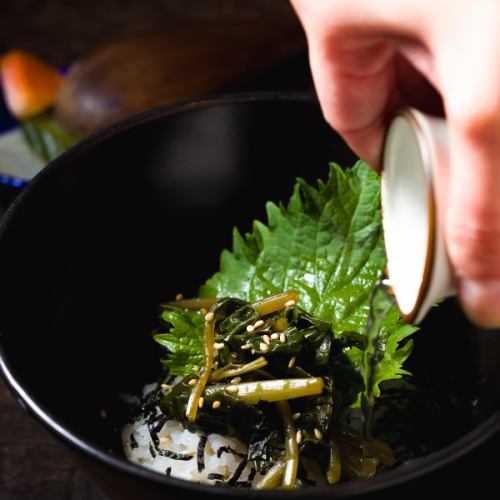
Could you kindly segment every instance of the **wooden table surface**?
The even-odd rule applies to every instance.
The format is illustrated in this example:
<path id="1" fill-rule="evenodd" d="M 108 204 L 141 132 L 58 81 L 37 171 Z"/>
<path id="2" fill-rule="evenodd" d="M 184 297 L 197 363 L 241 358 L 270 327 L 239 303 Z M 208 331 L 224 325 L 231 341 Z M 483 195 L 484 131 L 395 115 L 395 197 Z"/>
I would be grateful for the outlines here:
<path id="1" fill-rule="evenodd" d="M 0 500 L 101 500 L 107 499 L 93 481 L 87 477 L 80 467 L 76 465 L 66 448 L 40 424 L 28 415 L 15 400 L 4 381 L 0 378 Z"/>

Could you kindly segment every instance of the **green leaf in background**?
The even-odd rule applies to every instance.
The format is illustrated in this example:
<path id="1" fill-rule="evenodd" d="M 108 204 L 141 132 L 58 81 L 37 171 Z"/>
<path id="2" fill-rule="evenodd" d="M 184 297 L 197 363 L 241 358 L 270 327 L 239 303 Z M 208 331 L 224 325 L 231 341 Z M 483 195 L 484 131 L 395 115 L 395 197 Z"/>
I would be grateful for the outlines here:
<path id="1" fill-rule="evenodd" d="M 80 140 L 80 138 L 63 129 L 59 123 L 55 118 L 52 112 L 48 112 L 41 115 L 20 122 L 20 126 L 30 149 L 38 156 L 47 163 L 54 159 L 71 146 Z"/>
<path id="2" fill-rule="evenodd" d="M 361 160 L 350 170 L 331 163 L 327 182 L 318 181 L 317 189 L 299 178 L 288 205 L 267 203 L 268 226 L 255 220 L 252 232 L 243 236 L 235 229 L 233 235 L 233 250 L 222 252 L 220 270 L 201 287 L 201 296 L 235 297 L 251 301 L 287 290 L 298 290 L 301 307 L 314 316 L 331 323 L 336 336 L 344 331 L 353 331 L 366 336 L 366 325 L 369 313 L 369 300 L 373 287 L 383 274 L 386 262 L 381 223 L 379 175 Z M 411 352 L 411 342 L 399 347 L 400 342 L 416 330 L 401 320 L 394 306 L 384 321 L 380 339 L 385 354 L 377 366 L 374 390 L 379 395 L 379 383 L 386 379 L 400 378 L 405 372 L 401 366 Z M 363 372 L 362 349 L 351 347 L 345 351 L 358 371 Z"/>
<path id="3" fill-rule="evenodd" d="M 204 317 L 197 311 L 187 311 L 173 307 L 167 309 L 162 312 L 162 319 L 171 325 L 169 333 L 155 335 L 154 340 L 169 351 L 167 359 L 162 362 L 169 367 L 169 374 L 184 376 L 190 373 L 193 373 L 195 365 L 202 366 L 204 362 L 203 351 L 203 337 Z"/>

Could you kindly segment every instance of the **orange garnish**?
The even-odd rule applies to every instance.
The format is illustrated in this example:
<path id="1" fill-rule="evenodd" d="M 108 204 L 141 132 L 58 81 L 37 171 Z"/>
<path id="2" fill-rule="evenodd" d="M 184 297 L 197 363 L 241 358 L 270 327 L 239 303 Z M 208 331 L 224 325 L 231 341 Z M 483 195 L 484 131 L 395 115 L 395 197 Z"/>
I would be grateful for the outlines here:
<path id="1" fill-rule="evenodd" d="M 11 50 L 0 59 L 0 78 L 6 103 L 12 114 L 19 119 L 25 119 L 41 113 L 53 105 L 57 93 L 62 82 L 62 77 L 54 67 L 46 63 L 39 58 L 21 50 Z"/>

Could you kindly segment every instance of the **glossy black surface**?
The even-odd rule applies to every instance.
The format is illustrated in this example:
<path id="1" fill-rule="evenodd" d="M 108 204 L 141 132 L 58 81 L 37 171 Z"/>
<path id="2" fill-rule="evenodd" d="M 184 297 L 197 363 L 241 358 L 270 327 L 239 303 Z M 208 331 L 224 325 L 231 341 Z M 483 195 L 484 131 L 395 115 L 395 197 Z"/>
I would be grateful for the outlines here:
<path id="1" fill-rule="evenodd" d="M 217 269 L 220 250 L 230 244 L 233 225 L 248 230 L 253 218 L 264 218 L 264 201 L 287 199 L 296 175 L 311 180 L 326 176 L 328 160 L 350 166 L 355 157 L 323 121 L 319 108 L 312 99 L 290 95 L 265 95 L 222 98 L 156 110 L 97 134 L 62 156 L 33 182 L 12 205 L 0 229 L 0 259 L 3 264 L 0 297 L 0 352 L 5 377 L 22 403 L 75 450 L 107 492 L 115 498 L 147 498 L 253 495 L 248 492 L 203 487 L 160 477 L 108 453 L 109 448 L 117 451 L 113 420 L 113 402 L 121 391 L 131 392 L 152 379 L 158 368 L 158 350 L 149 337 L 158 303 L 181 291 L 186 295 L 195 294 L 198 285 Z M 456 460 L 498 429 L 500 418 L 496 412 L 500 384 L 496 363 L 500 355 L 498 332 L 477 332 L 467 323 L 453 302 L 435 310 L 418 335 L 411 367 L 421 388 L 444 403 L 440 418 L 421 419 L 419 431 L 446 447 L 440 452 L 369 481 L 341 485 L 317 492 L 321 497 L 373 492 L 400 483 L 390 494 L 397 495 L 428 488 L 431 480 L 450 482 L 460 470 L 469 471 L 475 458 Z M 313 490 L 292 493 L 310 498 Z M 101 419 L 101 408 L 108 410 L 109 418 Z M 280 491 L 269 496 L 284 496 Z M 425 472 L 424 479 L 414 479 Z"/>

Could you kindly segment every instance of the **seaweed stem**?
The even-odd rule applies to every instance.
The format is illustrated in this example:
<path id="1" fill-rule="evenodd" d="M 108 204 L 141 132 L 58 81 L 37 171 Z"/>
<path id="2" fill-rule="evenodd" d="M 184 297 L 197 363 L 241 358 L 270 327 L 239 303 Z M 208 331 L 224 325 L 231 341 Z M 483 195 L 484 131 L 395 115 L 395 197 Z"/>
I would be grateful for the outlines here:
<path id="1" fill-rule="evenodd" d="M 278 401 L 276 404 L 280 415 L 283 421 L 285 434 L 285 467 L 282 482 L 282 487 L 286 489 L 291 489 L 295 487 L 299 462 L 299 445 L 296 438 L 296 430 L 288 402 L 284 401 Z"/>
<path id="2" fill-rule="evenodd" d="M 282 479 L 286 468 L 286 464 L 284 460 L 281 460 L 274 464 L 268 471 L 263 478 L 262 478 L 255 484 L 254 488 L 257 490 L 262 490 L 273 489 L 277 487 L 282 483 Z"/>
<path id="3" fill-rule="evenodd" d="M 194 422 L 196 419 L 197 413 L 199 406 L 199 402 L 210 376 L 214 360 L 213 348 L 215 336 L 215 318 L 212 318 L 211 321 L 206 321 L 204 329 L 204 365 L 199 378 L 195 384 L 189 398 L 186 408 L 186 415 L 189 421 Z"/>
<path id="4" fill-rule="evenodd" d="M 254 302 L 252 306 L 261 316 L 265 316 L 272 313 L 279 311 L 285 308 L 286 304 L 293 301 L 295 305 L 298 301 L 298 291 L 288 291 L 280 294 L 274 295 L 258 301 Z"/>

